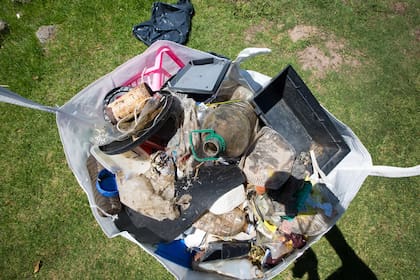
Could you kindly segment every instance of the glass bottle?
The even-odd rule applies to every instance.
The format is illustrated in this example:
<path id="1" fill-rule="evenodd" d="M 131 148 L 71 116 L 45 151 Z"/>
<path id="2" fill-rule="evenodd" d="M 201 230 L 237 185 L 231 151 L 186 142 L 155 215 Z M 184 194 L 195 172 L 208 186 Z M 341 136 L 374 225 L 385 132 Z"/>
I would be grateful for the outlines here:
<path id="1" fill-rule="evenodd" d="M 209 137 L 205 134 L 203 135 L 202 150 L 207 157 L 217 157 L 221 156 L 230 157 L 238 157 L 243 154 L 250 143 L 250 140 L 254 130 L 257 118 L 252 106 L 249 102 L 243 101 L 239 101 L 233 103 L 223 104 L 219 106 L 207 115 L 205 117 L 201 126 L 202 129 L 209 129 L 214 131 L 223 138 L 222 142 L 219 137 Z"/>

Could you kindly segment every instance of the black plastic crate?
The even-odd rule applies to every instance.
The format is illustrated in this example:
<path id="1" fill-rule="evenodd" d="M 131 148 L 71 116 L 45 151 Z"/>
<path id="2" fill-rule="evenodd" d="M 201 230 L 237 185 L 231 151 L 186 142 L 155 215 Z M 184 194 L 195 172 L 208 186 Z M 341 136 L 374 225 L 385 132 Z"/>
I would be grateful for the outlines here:
<path id="1" fill-rule="evenodd" d="M 257 114 L 264 123 L 274 129 L 286 139 L 295 149 L 297 154 L 314 150 L 320 168 L 327 174 L 351 151 L 339 133 L 328 115 L 293 68 L 289 65 L 264 88 L 257 93 L 253 100 Z"/>

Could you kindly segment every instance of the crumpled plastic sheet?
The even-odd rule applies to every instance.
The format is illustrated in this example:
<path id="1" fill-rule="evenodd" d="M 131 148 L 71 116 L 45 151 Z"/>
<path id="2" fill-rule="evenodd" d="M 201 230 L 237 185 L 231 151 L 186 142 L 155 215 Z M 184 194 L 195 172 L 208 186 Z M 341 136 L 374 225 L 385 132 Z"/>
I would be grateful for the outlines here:
<path id="1" fill-rule="evenodd" d="M 194 11 L 193 6 L 189 0 L 181 0 L 174 4 L 170 4 L 159 2 L 153 3 L 151 19 L 133 27 L 133 33 L 135 37 L 149 46 L 157 40 L 169 40 L 181 44 L 185 44 L 188 38 L 189 30 L 190 32 L 191 21 Z"/>

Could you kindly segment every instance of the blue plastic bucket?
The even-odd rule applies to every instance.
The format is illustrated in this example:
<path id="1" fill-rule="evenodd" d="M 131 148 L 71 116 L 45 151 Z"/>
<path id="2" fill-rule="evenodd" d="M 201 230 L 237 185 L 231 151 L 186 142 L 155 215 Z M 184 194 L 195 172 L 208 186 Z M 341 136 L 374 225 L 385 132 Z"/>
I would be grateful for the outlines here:
<path id="1" fill-rule="evenodd" d="M 98 177 L 96 183 L 96 188 L 101 195 L 105 197 L 114 197 L 118 196 L 118 190 L 115 176 L 116 175 L 105 169 L 103 169 L 98 173 Z"/>

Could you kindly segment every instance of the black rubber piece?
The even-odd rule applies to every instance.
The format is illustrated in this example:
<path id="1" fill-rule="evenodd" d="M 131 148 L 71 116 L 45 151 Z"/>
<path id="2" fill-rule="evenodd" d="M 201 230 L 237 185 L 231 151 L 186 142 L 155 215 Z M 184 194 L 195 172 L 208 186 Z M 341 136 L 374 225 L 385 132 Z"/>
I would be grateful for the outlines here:
<path id="1" fill-rule="evenodd" d="M 227 192 L 245 182 L 246 179 L 241 170 L 235 165 L 208 166 L 199 168 L 197 179 L 192 181 L 192 185 L 186 180 L 180 180 L 175 182 L 176 193 L 176 197 L 180 197 L 184 194 L 190 194 L 192 198 L 189 206 L 185 211 L 181 211 L 180 215 L 177 219 L 171 220 L 167 219 L 160 221 L 154 219 L 143 215 L 127 207 L 118 216 L 120 217 L 114 222 L 120 230 L 129 232 L 140 242 L 151 243 L 166 242 L 171 241 L 193 225 L 192 224 L 208 210 L 218 198 Z"/>

